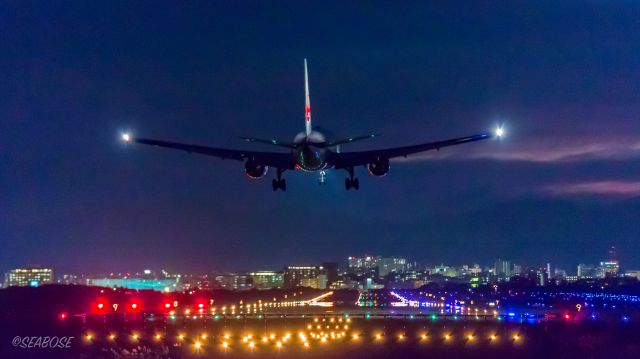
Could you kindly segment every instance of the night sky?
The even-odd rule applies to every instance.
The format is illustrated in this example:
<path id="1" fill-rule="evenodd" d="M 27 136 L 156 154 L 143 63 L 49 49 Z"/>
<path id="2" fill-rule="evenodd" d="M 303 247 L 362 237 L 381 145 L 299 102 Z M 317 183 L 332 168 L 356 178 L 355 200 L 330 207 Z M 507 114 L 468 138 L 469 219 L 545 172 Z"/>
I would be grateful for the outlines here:
<path id="1" fill-rule="evenodd" d="M 608 246 L 615 243 L 623 267 L 640 269 L 640 2 L 581 2 L 480 2 L 473 5 L 457 2 L 376 4 L 372 2 L 273 2 L 197 2 L 125 1 L 54 2 L 4 1 L 0 6 L 0 271 L 29 264 L 51 266 L 58 271 L 133 271 L 148 267 L 180 271 L 279 269 L 285 264 L 311 264 L 363 254 L 402 255 L 425 264 L 490 264 L 499 257 L 534 266 L 550 262 L 573 272 L 578 262 L 593 263 L 605 258 Z M 341 136 L 381 132 L 382 138 L 342 147 L 342 151 L 420 143 L 488 131 L 503 122 L 507 132 L 505 140 L 474 143 L 395 161 L 388 177 L 374 178 L 358 167 L 361 191 L 344 191 L 345 172 L 330 172 L 328 186 L 319 187 L 316 174 L 286 172 L 287 193 L 271 191 L 273 173 L 255 182 L 244 177 L 242 163 L 140 145 L 125 146 L 118 139 L 122 130 L 141 136 L 207 145 L 275 150 L 267 145 L 241 143 L 240 135 L 290 140 L 304 128 L 303 58 L 308 59 L 314 124 Z"/>

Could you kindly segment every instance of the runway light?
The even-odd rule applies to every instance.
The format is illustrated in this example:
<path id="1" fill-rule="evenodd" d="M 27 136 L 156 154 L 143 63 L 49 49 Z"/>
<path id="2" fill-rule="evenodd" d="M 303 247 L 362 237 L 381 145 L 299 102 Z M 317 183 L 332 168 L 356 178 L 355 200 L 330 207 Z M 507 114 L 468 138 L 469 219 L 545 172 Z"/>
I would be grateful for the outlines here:
<path id="1" fill-rule="evenodd" d="M 303 346 L 306 348 L 310 347 L 309 346 L 309 343 L 308 342 L 304 342 Z"/>
<path id="2" fill-rule="evenodd" d="M 224 348 L 228 348 L 229 347 L 229 343 L 225 341 L 222 343 L 222 347 Z"/>
<path id="3" fill-rule="evenodd" d="M 92 336 L 91 334 L 87 334 L 85 338 L 86 338 L 87 341 L 91 341 L 93 337 Z"/>
<path id="4" fill-rule="evenodd" d="M 278 341 L 277 343 L 276 341 L 276 346 L 277 348 L 281 348 L 282 346 L 282 342 Z"/>
<path id="5" fill-rule="evenodd" d="M 249 345 L 249 347 L 253 349 L 255 347 L 255 343 L 254 342 L 250 342 Z"/>
<path id="6" fill-rule="evenodd" d="M 156 334 L 155 337 L 156 340 L 160 340 L 161 339 L 161 335 L 160 334 Z"/>
<path id="7" fill-rule="evenodd" d="M 520 338 L 521 337 L 517 334 L 516 333 L 513 337 L 514 341 L 518 341 Z"/>
<path id="8" fill-rule="evenodd" d="M 445 340 L 450 340 L 451 339 L 451 335 L 450 334 L 446 334 L 444 337 Z"/>
<path id="9" fill-rule="evenodd" d="M 490 337 L 490 340 L 493 341 L 497 339 L 497 336 L 494 334 L 493 333 Z"/>
<path id="10" fill-rule="evenodd" d="M 115 340 L 116 337 L 115 334 L 110 334 L 109 336 L 109 340 L 113 340 L 111 341 Z"/>
<path id="11" fill-rule="evenodd" d="M 196 341 L 195 344 L 194 343 L 196 349 L 200 349 L 202 345 L 203 344 L 199 341 Z"/>
<path id="12" fill-rule="evenodd" d="M 426 334 L 422 334 L 420 337 L 421 340 L 426 340 L 427 339 L 427 335 Z"/>
<path id="13" fill-rule="evenodd" d="M 474 340 L 474 336 L 471 334 L 470 333 L 467 337 L 468 341 L 472 341 Z"/>

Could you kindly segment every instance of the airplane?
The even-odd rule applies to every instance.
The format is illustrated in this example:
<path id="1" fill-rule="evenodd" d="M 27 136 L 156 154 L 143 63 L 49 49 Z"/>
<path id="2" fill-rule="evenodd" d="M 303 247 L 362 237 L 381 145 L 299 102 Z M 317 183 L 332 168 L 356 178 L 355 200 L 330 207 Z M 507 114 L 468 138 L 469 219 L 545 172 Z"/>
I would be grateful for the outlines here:
<path id="1" fill-rule="evenodd" d="M 340 152 L 340 146 L 362 140 L 378 137 L 380 134 L 371 134 L 340 139 L 329 139 L 319 129 L 312 126 L 307 63 L 305 58 L 304 63 L 305 114 L 305 130 L 297 134 L 291 143 L 274 139 L 264 139 L 249 137 L 241 137 L 245 142 L 267 144 L 287 149 L 287 152 L 270 152 L 243 150 L 221 148 L 135 137 L 129 133 L 121 133 L 122 140 L 127 143 L 136 143 L 173 149 L 231 160 L 244 161 L 245 175 L 252 179 L 259 179 L 266 175 L 271 166 L 276 169 L 276 178 L 272 180 L 272 191 L 286 191 L 287 186 L 282 174 L 288 170 L 299 170 L 307 172 L 320 172 L 319 184 L 325 184 L 325 171 L 329 169 L 345 170 L 349 176 L 345 179 L 345 190 L 359 190 L 359 180 L 355 175 L 354 167 L 365 166 L 370 174 L 377 177 L 385 176 L 390 171 L 390 160 L 399 157 L 406 157 L 412 154 L 493 138 L 501 138 L 504 134 L 504 129 L 499 127 L 492 133 L 485 133 L 433 142 L 390 148 L 351 152 Z"/>

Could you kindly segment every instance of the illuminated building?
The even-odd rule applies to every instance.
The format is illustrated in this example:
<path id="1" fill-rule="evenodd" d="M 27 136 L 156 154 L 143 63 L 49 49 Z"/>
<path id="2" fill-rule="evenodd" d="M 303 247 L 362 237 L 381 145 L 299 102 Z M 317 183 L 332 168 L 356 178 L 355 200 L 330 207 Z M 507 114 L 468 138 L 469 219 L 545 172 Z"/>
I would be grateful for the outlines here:
<path id="1" fill-rule="evenodd" d="M 591 279 L 595 277 L 595 268 L 592 266 L 584 264 L 579 264 L 577 267 L 577 277 L 581 279 Z"/>
<path id="2" fill-rule="evenodd" d="M 284 270 L 284 288 L 307 287 L 322 289 L 326 289 L 327 279 L 322 266 L 286 266 Z"/>
<path id="3" fill-rule="evenodd" d="M 387 274 L 395 272 L 396 273 L 400 273 L 404 272 L 407 268 L 407 262 L 405 258 L 392 257 L 388 258 L 380 258 L 378 261 L 378 272 L 380 278 L 384 278 Z"/>
<path id="4" fill-rule="evenodd" d="M 226 274 L 215 276 L 215 282 L 220 288 L 232 290 L 245 290 L 252 289 L 253 287 L 252 277 L 250 275 L 240 274 L 230 274 Z"/>
<path id="5" fill-rule="evenodd" d="M 90 279 L 90 285 L 108 287 L 119 287 L 137 290 L 141 290 L 145 289 L 168 292 L 177 290 L 176 283 L 174 279 L 155 279 L 133 278 L 102 278 L 98 279 Z"/>
<path id="6" fill-rule="evenodd" d="M 37 287 L 43 284 L 49 284 L 53 282 L 53 273 L 52 269 L 46 268 L 28 268 L 26 269 L 14 269 L 5 273 L 5 278 L 4 283 L 5 287 L 16 286 L 28 286 Z"/>
<path id="7" fill-rule="evenodd" d="M 378 266 L 378 261 L 380 260 L 380 256 L 366 256 L 362 257 L 348 257 L 348 268 L 372 268 Z"/>
<path id="8" fill-rule="evenodd" d="M 495 273 L 496 277 L 500 280 L 507 280 L 511 277 L 512 271 L 511 264 L 509 261 L 498 259 L 495 263 Z"/>
<path id="9" fill-rule="evenodd" d="M 283 273 L 276 272 L 272 271 L 257 271 L 249 274 L 252 280 L 254 288 L 259 289 L 263 289 L 282 288 L 284 283 L 284 277 Z"/>

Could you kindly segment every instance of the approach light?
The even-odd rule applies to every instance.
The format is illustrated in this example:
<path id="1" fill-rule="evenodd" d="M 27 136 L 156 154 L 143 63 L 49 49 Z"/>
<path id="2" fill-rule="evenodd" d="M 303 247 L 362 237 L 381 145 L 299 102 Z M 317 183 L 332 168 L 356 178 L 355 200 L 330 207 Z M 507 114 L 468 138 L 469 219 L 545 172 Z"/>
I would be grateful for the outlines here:
<path id="1" fill-rule="evenodd" d="M 121 137 L 123 141 L 129 143 L 127 142 L 131 142 L 132 138 L 132 136 L 128 133 L 123 133 L 121 136 Z"/>
<path id="2" fill-rule="evenodd" d="M 497 137 L 501 137 L 503 136 L 505 132 L 503 128 L 504 127 L 498 127 L 495 132 L 495 134 Z"/>

